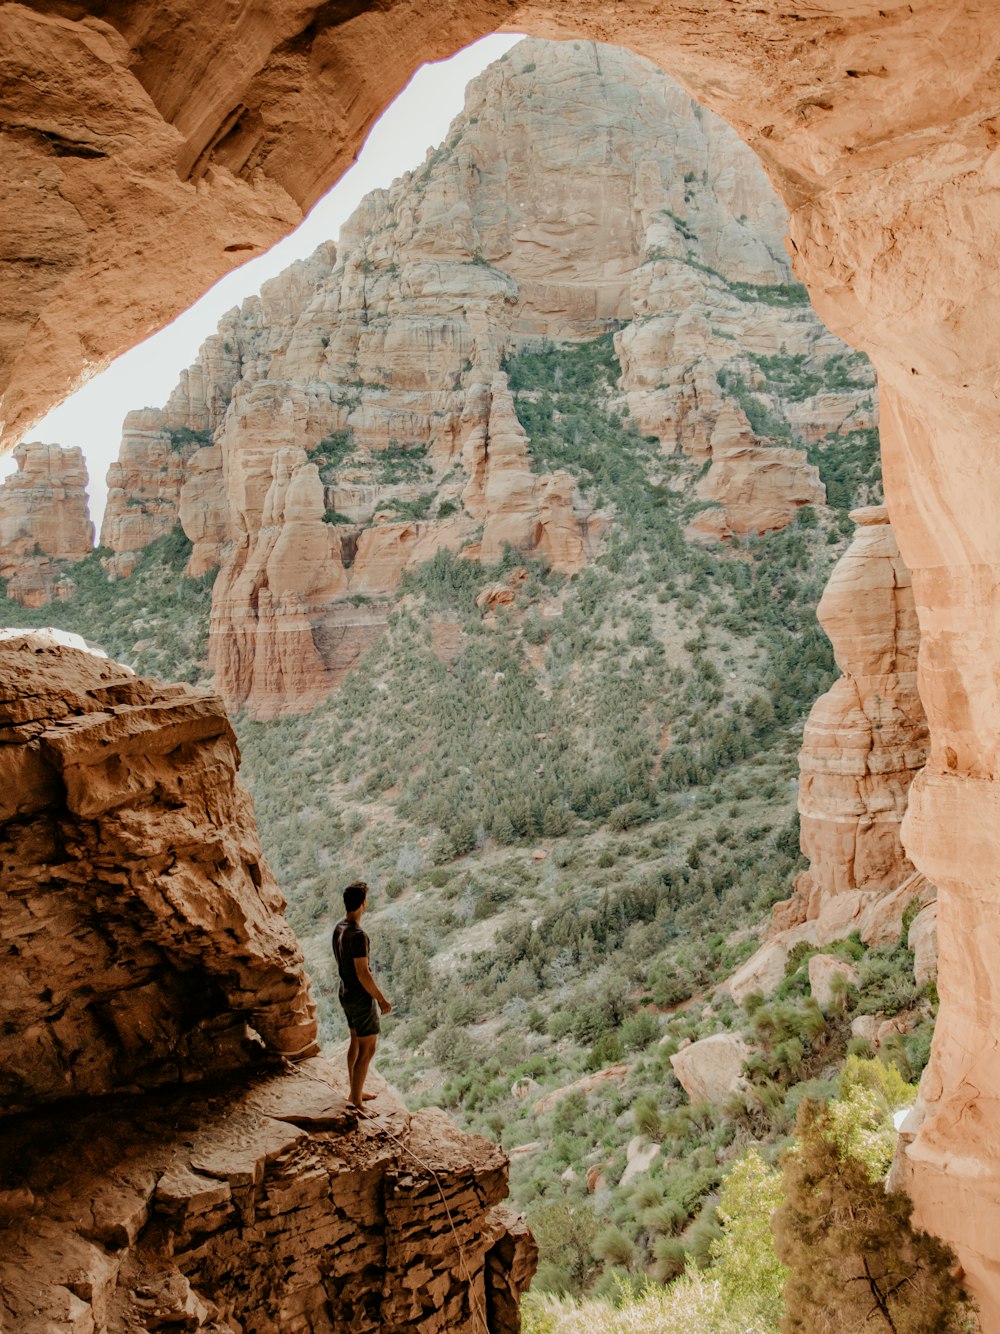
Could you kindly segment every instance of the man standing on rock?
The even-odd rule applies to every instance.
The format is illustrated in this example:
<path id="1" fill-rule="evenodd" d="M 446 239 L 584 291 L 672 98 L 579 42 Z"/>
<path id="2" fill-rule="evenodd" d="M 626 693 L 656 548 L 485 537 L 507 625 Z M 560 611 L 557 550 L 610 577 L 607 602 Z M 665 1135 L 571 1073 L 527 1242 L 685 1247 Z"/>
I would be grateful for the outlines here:
<path id="1" fill-rule="evenodd" d="M 334 928 L 332 942 L 340 977 L 339 999 L 348 1021 L 350 1036 L 347 1061 L 350 1088 L 349 1103 L 357 1109 L 377 1095 L 363 1093 L 366 1076 L 374 1054 L 380 1029 L 379 1012 L 389 1014 L 391 1007 L 372 977 L 369 964 L 369 938 L 360 926 L 360 919 L 366 909 L 368 888 L 364 882 L 356 882 L 347 886 L 343 892 L 345 916 Z"/>

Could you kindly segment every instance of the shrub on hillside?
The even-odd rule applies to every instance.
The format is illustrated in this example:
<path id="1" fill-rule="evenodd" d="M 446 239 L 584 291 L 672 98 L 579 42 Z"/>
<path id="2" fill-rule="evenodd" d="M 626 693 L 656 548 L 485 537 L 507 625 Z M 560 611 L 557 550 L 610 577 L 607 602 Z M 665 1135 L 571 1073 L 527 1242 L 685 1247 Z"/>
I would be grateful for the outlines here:
<path id="1" fill-rule="evenodd" d="M 951 1272 L 956 1258 L 942 1241 L 911 1226 L 912 1202 L 903 1192 L 886 1190 L 880 1178 L 873 1181 L 868 1165 L 843 1150 L 844 1137 L 828 1110 L 806 1101 L 800 1109 L 796 1127 L 797 1143 L 784 1160 L 784 1203 L 775 1215 L 776 1251 L 790 1272 L 785 1289 L 785 1317 L 781 1328 L 788 1334 L 847 1334 L 861 1328 L 891 1331 L 895 1334 L 956 1334 L 967 1327 L 963 1292 Z"/>

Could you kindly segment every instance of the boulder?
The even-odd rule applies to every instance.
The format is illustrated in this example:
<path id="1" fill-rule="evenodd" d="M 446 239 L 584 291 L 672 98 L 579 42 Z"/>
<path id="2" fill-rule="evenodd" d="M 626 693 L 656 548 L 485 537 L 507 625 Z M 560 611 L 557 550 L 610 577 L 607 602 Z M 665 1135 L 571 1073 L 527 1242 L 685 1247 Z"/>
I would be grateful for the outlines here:
<path id="1" fill-rule="evenodd" d="M 719 1103 L 731 1093 L 738 1090 L 741 1084 L 743 1066 L 751 1050 L 737 1034 L 718 1033 L 694 1042 L 670 1058 L 673 1071 L 692 1103 Z"/>
<path id="2" fill-rule="evenodd" d="M 834 979 L 840 977 L 853 986 L 858 982 L 858 973 L 855 966 L 841 957 L 829 954 L 818 954 L 810 957 L 808 964 L 809 983 L 812 996 L 824 1011 L 830 1008 L 834 1000 Z"/>

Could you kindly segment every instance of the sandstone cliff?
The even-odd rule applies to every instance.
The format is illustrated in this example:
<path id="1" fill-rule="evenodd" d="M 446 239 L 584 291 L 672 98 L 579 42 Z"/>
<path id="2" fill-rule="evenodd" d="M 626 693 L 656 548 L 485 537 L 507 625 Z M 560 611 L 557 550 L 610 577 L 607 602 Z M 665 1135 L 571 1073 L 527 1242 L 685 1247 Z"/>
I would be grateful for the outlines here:
<path id="1" fill-rule="evenodd" d="M 61 578 L 66 566 L 87 556 L 93 545 L 94 529 L 88 513 L 87 471 L 81 450 L 34 442 L 19 446 L 13 453 L 19 469 L 0 486 L 0 578 L 6 579 L 8 596 L 25 606 L 40 607 L 55 597 L 71 596 L 72 587 Z"/>
<path id="2" fill-rule="evenodd" d="M 109 1334 L 176 1328 L 280 1334 L 295 1330 L 441 1331 L 465 1327 L 516 1334 L 519 1296 L 533 1273 L 535 1249 L 522 1223 L 498 1205 L 506 1193 L 506 1159 L 497 1147 L 458 1131 L 442 1112 L 407 1113 L 383 1085 L 376 1119 L 359 1122 L 347 1110 L 341 1073 L 314 1056 L 316 1028 L 299 946 L 280 913 L 284 904 L 261 856 L 248 797 L 235 779 L 238 756 L 229 724 L 214 696 L 143 680 L 106 660 L 30 636 L 0 643 L 1 864 L 4 927 L 9 943 L 1 969 L 7 1021 L 0 1045 L 0 1088 L 6 1120 L 0 1158 L 0 1327 L 23 1334 L 64 1329 Z"/>
<path id="3" fill-rule="evenodd" d="M 996 326 L 1000 292 L 991 280 L 999 202 L 994 183 L 998 32 L 980 7 L 943 0 L 889 7 L 839 0 L 801 12 L 784 5 L 671 7 L 553 3 L 361 7 L 348 20 L 327 5 L 238 7 L 141 2 L 119 10 L 56 15 L 26 6 L 8 6 L 10 185 L 4 196 L 13 243 L 4 259 L 3 419 L 14 439 L 78 379 L 171 318 L 218 275 L 285 230 L 347 164 L 369 125 L 420 61 L 446 54 L 503 23 L 554 36 L 622 41 L 675 71 L 702 100 L 732 121 L 764 161 L 789 209 L 796 266 L 829 324 L 876 359 L 882 381 L 888 503 L 913 581 L 924 638 L 920 678 L 933 740 L 933 761 L 912 790 L 905 836 L 911 856 L 941 884 L 942 1013 L 935 1056 L 935 1108 L 912 1153 L 917 1219 L 955 1242 L 988 1318 L 1000 1321 L 996 1247 L 996 1105 L 1000 1076 L 995 1037 L 1000 1018 L 994 938 L 997 699 L 993 672 L 981 669 L 997 657 L 997 361 L 984 330 Z"/>
<path id="4" fill-rule="evenodd" d="M 800 758 L 799 807 L 802 851 L 811 864 L 798 878 L 793 897 L 774 906 L 772 936 L 726 985 L 739 1000 L 755 989 L 770 991 L 782 981 L 788 949 L 802 939 L 821 945 L 858 930 L 866 943 L 885 944 L 899 939 L 904 911 L 911 900 L 932 898 L 936 890 L 913 867 L 902 842 L 902 825 L 911 784 L 928 759 L 928 728 L 917 686 L 919 634 L 910 573 L 902 559 L 884 506 L 869 506 L 851 513 L 857 527 L 852 543 L 834 568 L 816 613 L 831 641 L 841 676 L 814 705 L 805 724 Z"/>
<path id="5" fill-rule="evenodd" d="M 608 517 L 592 513 L 569 474 L 539 472 L 502 372 L 506 353 L 544 338 L 582 340 L 616 329 L 625 407 L 664 450 L 711 462 L 698 494 L 707 506 L 691 536 L 714 539 L 783 527 L 804 504 L 823 503 L 824 488 L 796 442 L 873 421 L 871 375 L 862 367 L 833 389 L 824 370 L 846 351 L 816 320 L 792 279 L 782 248 L 783 212 L 760 169 L 734 134 L 649 63 L 610 47 L 528 41 L 470 85 L 465 110 L 421 168 L 366 198 L 333 245 L 289 270 L 224 321 L 163 409 L 130 416 L 103 535 L 116 572 L 126 573 L 134 550 L 178 516 L 195 544 L 191 573 L 222 566 L 213 604 L 211 659 L 223 697 L 262 716 L 310 705 L 336 685 L 377 633 L 402 574 L 444 548 L 492 564 L 507 545 L 572 575 L 593 555 Z M 770 359 L 799 373 L 791 397 L 763 372 Z"/>

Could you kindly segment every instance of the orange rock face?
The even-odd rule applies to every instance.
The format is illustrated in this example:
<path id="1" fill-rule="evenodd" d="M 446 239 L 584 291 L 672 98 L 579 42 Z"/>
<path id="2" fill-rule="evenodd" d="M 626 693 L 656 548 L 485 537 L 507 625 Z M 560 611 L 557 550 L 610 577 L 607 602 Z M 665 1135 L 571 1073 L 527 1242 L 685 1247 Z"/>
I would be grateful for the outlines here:
<path id="1" fill-rule="evenodd" d="M 236 780 L 236 742 L 218 698 L 183 686 L 159 686 L 92 654 L 45 646 L 29 636 L 1 643 L 0 856 L 4 922 L 20 947 L 4 956 L 2 990 L 17 1011 L 18 1023 L 2 1039 L 2 1104 L 7 1113 L 62 1098 L 197 1079 L 280 1056 L 298 1057 L 315 1051 L 316 1024 L 298 945 L 282 914 L 283 900 L 261 854 L 248 795 Z"/>
<path id="2" fill-rule="evenodd" d="M 1000 290 L 992 279 L 999 203 L 994 180 L 1000 34 L 988 9 L 958 0 L 892 5 L 841 0 L 795 9 L 765 1 L 751 9 L 714 0 L 693 8 L 597 3 L 452 6 L 399 3 L 342 14 L 318 5 L 295 10 L 268 0 L 253 9 L 140 0 L 105 17 L 66 17 L 8 5 L 5 103 L 9 134 L 3 283 L 3 419 L 13 440 L 74 382 L 180 310 L 217 275 L 287 228 L 347 162 L 373 119 L 421 60 L 445 54 L 502 23 L 543 35 L 620 41 L 675 72 L 695 95 L 730 121 L 760 157 L 791 212 L 790 241 L 797 270 L 829 327 L 872 356 L 880 377 L 886 493 L 900 549 L 911 572 L 922 633 L 920 680 L 932 741 L 931 760 L 912 789 L 903 837 L 910 856 L 938 885 L 941 1011 L 926 1091 L 928 1115 L 908 1154 L 917 1220 L 956 1244 L 988 1323 L 1000 1324 L 1000 1199 L 996 1105 L 1000 1096 L 1000 986 L 996 964 L 998 691 L 993 666 L 1000 651 L 1000 529 L 996 522 L 997 361 L 988 336 L 1000 316 Z"/>
<path id="3" fill-rule="evenodd" d="M 68 449 L 36 442 L 22 445 L 14 451 L 19 470 L 0 485 L 0 578 L 7 579 L 7 595 L 22 605 L 38 608 L 56 596 L 64 566 L 84 558 L 93 547 L 94 528 L 89 516 L 87 490 L 88 476 L 81 450 L 77 448 Z"/>
<path id="4" fill-rule="evenodd" d="M 328 1331 L 346 1322 L 359 1330 L 422 1333 L 465 1327 L 490 1308 L 490 1331 L 516 1333 L 519 1297 L 534 1271 L 537 1250 L 522 1221 L 499 1206 L 506 1193 L 506 1158 L 496 1146 L 460 1131 L 436 1109 L 411 1115 L 378 1080 L 378 1121 L 359 1122 L 346 1108 L 344 1068 L 314 1058 L 316 1025 L 298 944 L 282 915 L 283 902 L 260 852 L 249 799 L 235 778 L 239 755 L 227 720 L 215 696 L 137 678 L 112 662 L 29 635 L 0 645 L 0 900 L 8 943 L 0 973 L 7 1022 L 0 1040 L 0 1097 L 8 1120 L 0 1149 L 0 1278 L 5 1322 L 23 1334 L 70 1328 L 125 1334 L 136 1329 Z"/>
<path id="5" fill-rule="evenodd" d="M 884 507 L 870 507 L 851 514 L 858 526 L 852 544 L 834 569 L 818 608 L 818 618 L 831 640 L 842 675 L 813 708 L 805 726 L 800 763 L 799 803 L 802 850 L 812 863 L 795 889 L 805 919 L 816 918 L 829 899 L 846 892 L 883 893 L 901 884 L 913 870 L 900 838 L 910 785 L 928 757 L 928 731 L 917 687 L 917 653 L 920 641 L 910 573 L 902 559 Z"/>

